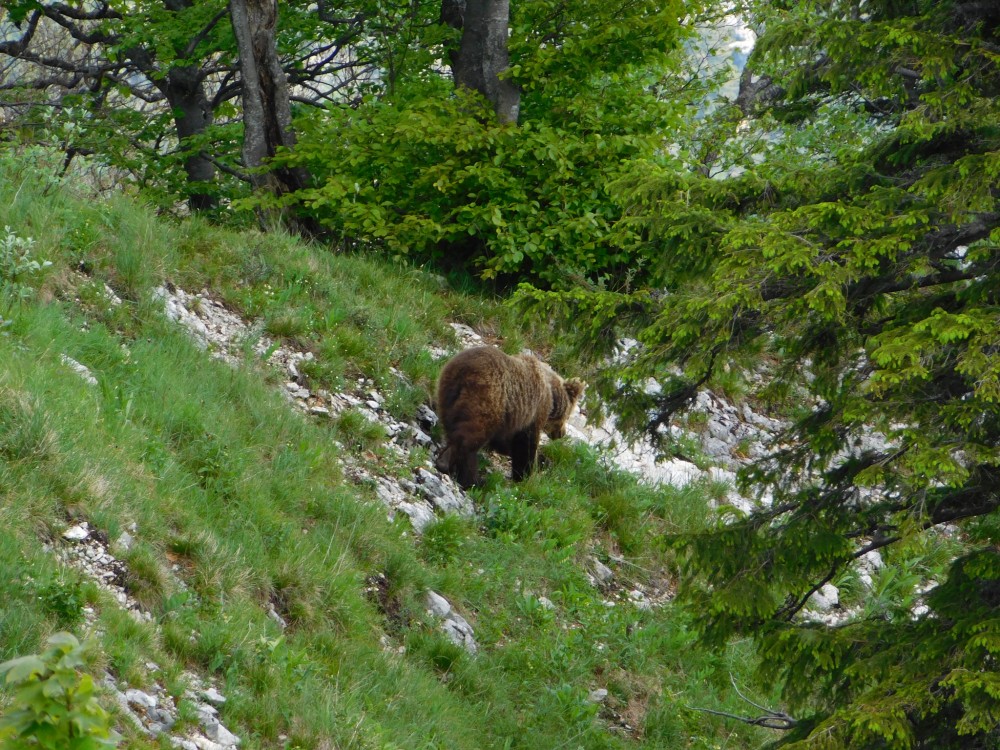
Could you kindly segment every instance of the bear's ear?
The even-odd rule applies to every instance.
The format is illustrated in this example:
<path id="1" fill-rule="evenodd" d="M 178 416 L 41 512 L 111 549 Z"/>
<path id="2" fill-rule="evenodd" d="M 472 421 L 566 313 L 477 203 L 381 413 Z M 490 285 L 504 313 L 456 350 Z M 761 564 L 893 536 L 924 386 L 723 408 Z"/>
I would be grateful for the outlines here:
<path id="1" fill-rule="evenodd" d="M 564 381 L 563 386 L 566 393 L 569 398 L 571 403 L 575 403 L 584 392 L 586 385 L 583 381 L 577 378 L 572 378 L 572 379 Z"/>

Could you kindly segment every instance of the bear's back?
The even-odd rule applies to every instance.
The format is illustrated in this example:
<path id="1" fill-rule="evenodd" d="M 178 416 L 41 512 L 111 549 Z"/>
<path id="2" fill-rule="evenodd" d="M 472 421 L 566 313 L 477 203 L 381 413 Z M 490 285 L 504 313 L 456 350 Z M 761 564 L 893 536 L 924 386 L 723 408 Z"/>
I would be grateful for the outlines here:
<path id="1" fill-rule="evenodd" d="M 516 432 L 535 422 L 539 413 L 549 413 L 552 399 L 543 364 L 531 355 L 510 356 L 493 346 L 470 348 L 461 352 L 446 364 L 440 375 L 437 402 L 438 413 L 446 429 L 460 422 L 474 421 L 487 431 L 494 434 Z"/>

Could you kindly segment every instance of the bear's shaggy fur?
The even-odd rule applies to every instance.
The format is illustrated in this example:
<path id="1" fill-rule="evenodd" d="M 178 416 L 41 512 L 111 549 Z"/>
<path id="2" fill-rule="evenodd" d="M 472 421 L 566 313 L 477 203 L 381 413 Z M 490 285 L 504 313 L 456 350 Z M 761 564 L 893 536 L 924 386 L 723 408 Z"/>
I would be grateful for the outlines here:
<path id="1" fill-rule="evenodd" d="M 461 486 L 468 487 L 478 482 L 478 451 L 486 446 L 512 457 L 512 479 L 519 481 L 528 476 L 535 467 L 538 445 L 542 431 L 554 439 L 564 436 L 566 422 L 586 385 L 578 379 L 564 380 L 547 365 L 532 355 L 511 356 L 494 347 L 485 346 L 468 349 L 458 354 L 445 365 L 439 378 L 437 396 L 437 410 L 445 431 L 446 447 L 439 457 L 438 466 L 458 481 Z"/>

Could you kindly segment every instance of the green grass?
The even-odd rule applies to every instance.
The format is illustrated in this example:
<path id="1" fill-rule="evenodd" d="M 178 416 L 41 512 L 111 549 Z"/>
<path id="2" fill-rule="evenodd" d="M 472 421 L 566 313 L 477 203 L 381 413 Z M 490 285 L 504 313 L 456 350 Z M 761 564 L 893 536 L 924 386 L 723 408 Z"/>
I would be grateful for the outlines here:
<path id="1" fill-rule="evenodd" d="M 242 314 L 264 321 L 268 333 L 315 353 L 317 359 L 304 369 L 312 387 L 336 388 L 360 374 L 379 384 L 394 415 L 407 418 L 429 396 L 439 367 L 426 350 L 453 340 L 447 320 L 464 321 L 505 338 L 508 346 L 546 346 L 538 330 L 519 330 L 510 310 L 487 297 L 450 292 L 426 272 L 360 255 L 335 255 L 279 233 L 232 232 L 197 219 L 165 222 L 132 199 L 95 200 L 59 183 L 43 154 L 0 152 L 0 224 L 36 241 L 32 253 L 54 264 L 31 278 L 27 296 L 7 290 L 0 297 L 0 616 L 0 660 L 36 651 L 49 633 L 64 627 L 80 633 L 83 603 L 96 607 L 101 636 L 89 664 L 139 688 L 159 678 L 174 695 L 183 695 L 185 669 L 218 677 L 228 698 L 222 717 L 248 748 L 661 748 L 758 747 L 767 734 L 686 709 L 685 704 L 742 712 L 729 687 L 729 673 L 751 685 L 754 656 L 745 643 L 721 654 L 700 650 L 682 613 L 670 604 L 644 612 L 621 600 L 623 593 L 636 586 L 669 587 L 675 562 L 663 536 L 702 527 L 709 518 L 707 488 L 653 490 L 606 466 L 584 447 L 557 442 L 544 448 L 550 466 L 519 486 L 495 472 L 475 494 L 478 516 L 473 520 L 442 518 L 418 538 L 402 519 L 390 524 L 371 487 L 346 479 L 343 458 L 406 476 L 411 467 L 386 452 L 383 432 L 350 411 L 335 420 L 312 420 L 290 409 L 267 366 L 252 360 L 237 370 L 208 357 L 160 313 L 151 291 L 166 280 L 192 292 L 210 289 Z M 125 554 L 129 591 L 153 616 L 139 623 L 40 546 L 82 518 L 114 538 L 135 523 L 135 545 Z M 447 641 L 424 611 L 427 588 L 442 592 L 473 625 L 481 651 L 474 658 Z M 615 591 L 595 589 L 585 572 L 594 556 L 615 566 Z M 90 386 L 61 361 L 64 354 L 87 366 L 99 383 Z M 119 721 L 129 748 L 158 746 Z M 605 708 L 587 700 L 595 687 L 610 691 Z M 105 282 L 125 301 L 117 307 L 103 295 Z M 275 608 L 290 626 L 283 632 L 266 613 Z M 149 660 L 162 666 L 159 676 L 147 672 Z"/>

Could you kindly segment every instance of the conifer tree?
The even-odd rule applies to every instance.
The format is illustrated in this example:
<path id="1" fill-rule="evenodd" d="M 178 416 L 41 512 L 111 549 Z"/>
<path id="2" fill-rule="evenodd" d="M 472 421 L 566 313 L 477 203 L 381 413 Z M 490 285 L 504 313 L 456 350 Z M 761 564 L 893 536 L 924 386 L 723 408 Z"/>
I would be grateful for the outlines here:
<path id="1" fill-rule="evenodd" d="M 1000 6 L 994 3 L 914 0 L 824 1 L 751 4 L 747 15 L 761 35 L 750 68 L 738 108 L 717 112 L 700 151 L 712 164 L 689 162 L 687 173 L 649 163 L 618 188 L 632 225 L 643 230 L 650 265 L 643 288 L 631 291 L 526 292 L 524 298 L 573 316 L 584 349 L 603 356 L 622 335 L 634 334 L 642 345 L 605 377 L 605 393 L 617 397 L 632 425 L 662 436 L 661 425 L 734 364 L 764 370 L 760 386 L 749 385 L 748 398 L 768 399 L 794 419 L 768 458 L 742 474 L 743 489 L 768 498 L 753 514 L 724 513 L 716 529 L 676 541 L 684 561 L 683 597 L 698 613 L 703 638 L 719 643 L 747 633 L 759 641 L 764 675 L 780 686 L 791 721 L 777 745 L 804 748 L 997 748 L 1000 744 L 1000 212 L 997 201 L 1000 172 Z M 809 596 L 827 582 L 849 585 L 859 558 L 878 550 L 887 564 L 846 622 L 831 627 L 802 618 Z M 769 93 L 755 99 L 749 86 Z"/>

